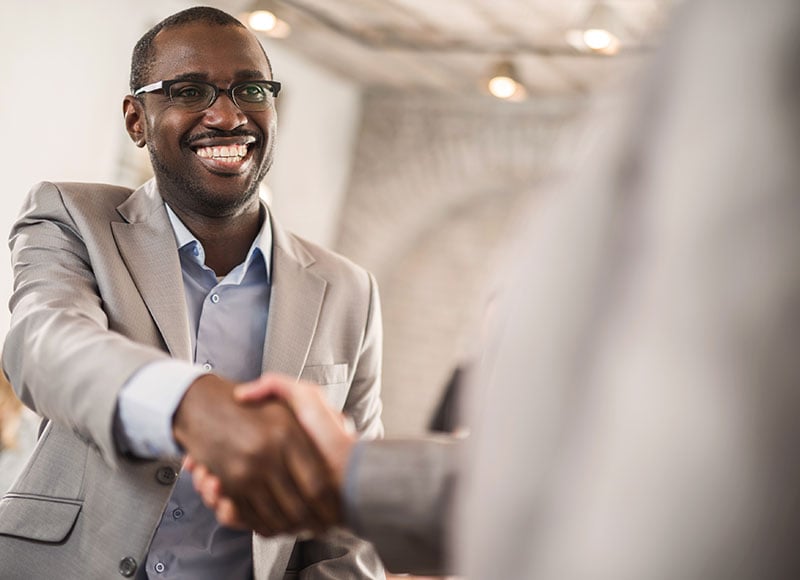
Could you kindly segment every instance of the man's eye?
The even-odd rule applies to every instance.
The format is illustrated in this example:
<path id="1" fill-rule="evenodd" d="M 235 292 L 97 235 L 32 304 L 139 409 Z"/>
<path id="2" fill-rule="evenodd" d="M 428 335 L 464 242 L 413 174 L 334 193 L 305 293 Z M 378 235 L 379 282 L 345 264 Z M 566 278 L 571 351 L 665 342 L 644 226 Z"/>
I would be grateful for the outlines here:
<path id="1" fill-rule="evenodd" d="M 177 85 L 172 87 L 171 95 L 174 99 L 189 100 L 201 98 L 204 92 L 200 86 L 191 84 L 187 85 Z"/>
<path id="2" fill-rule="evenodd" d="M 247 84 L 239 87 L 236 92 L 239 97 L 248 101 L 257 101 L 264 100 L 265 96 L 265 88 L 258 84 Z"/>

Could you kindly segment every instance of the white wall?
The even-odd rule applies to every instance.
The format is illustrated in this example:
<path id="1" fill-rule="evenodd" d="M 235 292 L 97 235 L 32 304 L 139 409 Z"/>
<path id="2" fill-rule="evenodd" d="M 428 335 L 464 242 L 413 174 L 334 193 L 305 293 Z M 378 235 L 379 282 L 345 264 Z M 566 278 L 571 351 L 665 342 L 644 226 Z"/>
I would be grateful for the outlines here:
<path id="1" fill-rule="evenodd" d="M 117 182 L 121 161 L 137 154 L 124 131 L 121 110 L 122 98 L 127 92 L 130 53 L 134 43 L 145 30 L 161 18 L 191 4 L 177 0 L 123 0 L 112 2 L 101 0 L 2 0 L 0 23 L 0 131 L 0 164 L 4 185 L 0 203 L 0 339 L 8 327 L 7 301 L 12 285 L 7 246 L 5 240 L 25 194 L 33 183 L 43 180 L 98 181 Z M 277 46 L 269 48 L 277 75 L 287 84 L 285 96 L 281 94 L 279 151 L 270 184 L 275 194 L 276 212 L 289 227 L 323 244 L 330 242 L 350 165 L 350 158 L 360 104 L 358 87 L 328 74 Z M 230 10 L 235 2 L 207 2 Z"/>
<path id="2" fill-rule="evenodd" d="M 127 86 L 127 72 L 130 49 L 138 34 L 136 11 L 121 8 L 112 12 L 99 0 L 73 4 L 54 0 L 27 2 L 23 0 L 3 0 L 3 15 L 0 19 L 0 46 L 3 57 L 0 61 L 0 119 L 0 161 L 4 187 L 0 201 L 0 336 L 5 335 L 9 317 L 6 304 L 11 291 L 11 276 L 6 238 L 23 198 L 33 183 L 43 180 L 108 181 L 114 174 L 114 166 L 124 134 L 122 125 L 121 102 Z"/>
<path id="3" fill-rule="evenodd" d="M 277 148 L 274 166 L 266 180 L 272 192 L 272 208 L 282 224 L 289 229 L 313 241 L 329 247 L 337 237 L 340 209 L 344 202 L 361 116 L 361 91 L 358 86 L 330 73 L 288 50 L 277 41 L 264 42 L 273 64 L 275 78 L 284 84 L 279 99 L 279 124 Z"/>

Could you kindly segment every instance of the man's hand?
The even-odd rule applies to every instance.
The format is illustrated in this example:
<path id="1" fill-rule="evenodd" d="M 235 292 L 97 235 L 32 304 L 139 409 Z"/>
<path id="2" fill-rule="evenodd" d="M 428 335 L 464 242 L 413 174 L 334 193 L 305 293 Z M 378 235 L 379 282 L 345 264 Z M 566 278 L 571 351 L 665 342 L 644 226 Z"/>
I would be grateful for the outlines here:
<path id="1" fill-rule="evenodd" d="M 175 438 L 191 456 L 187 468 L 198 462 L 217 479 L 213 484 L 226 495 L 221 522 L 245 526 L 265 535 L 306 530 L 321 531 L 341 522 L 339 479 L 301 427 L 288 403 L 277 398 L 242 404 L 233 399 L 234 384 L 214 375 L 204 375 L 195 381 L 186 393 L 174 416 L 173 427 Z M 257 391 L 263 382 L 263 377 L 250 386 L 243 384 L 244 392 Z"/>
<path id="2" fill-rule="evenodd" d="M 331 471 L 337 494 L 337 520 L 333 524 L 340 523 L 340 498 L 338 494 L 342 487 L 347 463 L 356 437 L 351 433 L 343 416 L 331 408 L 325 400 L 318 386 L 306 383 L 296 383 L 290 378 L 277 375 L 264 375 L 258 380 L 236 387 L 233 394 L 235 400 L 245 406 L 283 403 L 287 405 L 310 437 Z M 197 457 L 188 457 L 186 468 L 192 470 L 195 487 L 208 507 L 214 510 L 217 518 L 224 525 L 235 527 L 248 526 L 247 516 L 241 512 L 240 505 L 228 490 L 223 480 Z M 319 530 L 319 525 L 312 528 Z"/>

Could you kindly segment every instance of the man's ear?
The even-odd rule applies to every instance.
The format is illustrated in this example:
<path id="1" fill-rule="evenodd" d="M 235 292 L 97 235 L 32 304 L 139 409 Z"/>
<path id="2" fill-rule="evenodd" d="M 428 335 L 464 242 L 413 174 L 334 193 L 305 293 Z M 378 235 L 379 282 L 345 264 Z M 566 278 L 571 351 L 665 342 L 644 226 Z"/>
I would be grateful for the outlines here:
<path id="1" fill-rule="evenodd" d="M 124 98 L 123 105 L 123 111 L 126 129 L 130 137 L 137 147 L 144 147 L 146 144 L 146 125 L 142 103 L 135 97 L 129 95 Z"/>

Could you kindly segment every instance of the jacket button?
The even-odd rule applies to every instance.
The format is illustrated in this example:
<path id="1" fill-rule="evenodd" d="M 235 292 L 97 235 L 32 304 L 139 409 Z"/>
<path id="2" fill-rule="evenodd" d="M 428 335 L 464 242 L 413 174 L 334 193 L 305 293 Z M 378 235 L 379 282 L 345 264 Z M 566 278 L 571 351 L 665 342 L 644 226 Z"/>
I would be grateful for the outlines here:
<path id="1" fill-rule="evenodd" d="M 174 469 L 168 466 L 161 466 L 156 472 L 156 480 L 160 483 L 164 485 L 170 485 L 174 483 L 177 477 L 177 475 Z"/>
<path id="2" fill-rule="evenodd" d="M 137 567 L 137 564 L 135 559 L 131 557 L 124 557 L 119 564 L 119 573 L 124 577 L 132 577 L 136 571 Z"/>

